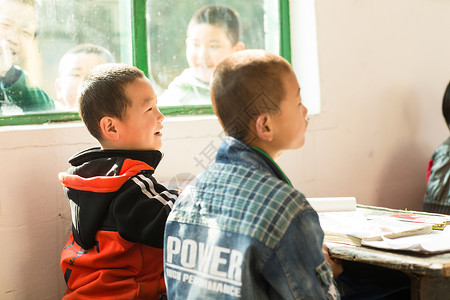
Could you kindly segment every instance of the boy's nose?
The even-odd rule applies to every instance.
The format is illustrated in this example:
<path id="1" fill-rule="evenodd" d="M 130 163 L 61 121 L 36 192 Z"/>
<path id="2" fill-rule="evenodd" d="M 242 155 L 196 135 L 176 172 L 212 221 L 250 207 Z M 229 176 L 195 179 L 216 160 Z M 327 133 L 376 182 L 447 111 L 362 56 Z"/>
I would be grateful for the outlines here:
<path id="1" fill-rule="evenodd" d="M 15 35 L 15 31 L 11 29 L 10 28 L 6 34 L 5 40 L 9 43 L 13 45 L 17 45 L 19 42 L 19 37 L 16 33 Z"/>
<path id="2" fill-rule="evenodd" d="M 203 47 L 199 47 L 199 52 L 198 50 L 197 56 L 198 60 L 203 61 L 207 61 L 209 58 L 209 51 L 207 47 L 205 46 L 201 46 Z"/>
<path id="3" fill-rule="evenodd" d="M 163 121 L 165 117 L 161 112 L 159 109 L 160 108 L 157 108 L 159 115 L 157 116 L 157 120 L 158 122 L 162 122 Z"/>
<path id="4" fill-rule="evenodd" d="M 307 107 L 303 104 L 302 105 L 303 109 L 303 113 L 304 117 L 306 117 L 308 113 L 308 111 Z"/>

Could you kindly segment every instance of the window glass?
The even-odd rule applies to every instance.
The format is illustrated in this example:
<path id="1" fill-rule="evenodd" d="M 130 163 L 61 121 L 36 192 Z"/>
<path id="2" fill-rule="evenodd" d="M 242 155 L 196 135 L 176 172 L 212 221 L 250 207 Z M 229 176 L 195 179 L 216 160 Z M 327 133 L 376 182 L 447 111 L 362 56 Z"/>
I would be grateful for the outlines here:
<path id="1" fill-rule="evenodd" d="M 173 107 L 168 102 L 161 101 L 161 97 L 168 88 L 189 66 L 187 54 L 205 51 L 199 44 L 194 34 L 187 36 L 187 27 L 190 20 L 197 11 L 203 7 L 214 4 L 223 5 L 237 12 L 240 20 L 240 35 L 238 39 L 246 49 L 255 48 L 263 48 L 280 55 L 280 36 L 279 5 L 288 2 L 279 0 L 230 0 L 226 1 L 212 0 L 195 0 L 189 1 L 167 0 L 133 0 L 129 1 L 117 0 L 81 0 L 77 1 L 57 0 L 0 0 L 0 125 L 35 124 L 56 121 L 79 120 L 75 96 L 78 83 L 90 68 L 99 63 L 113 61 L 134 64 L 146 71 L 153 82 L 165 114 L 212 114 L 209 101 L 208 72 L 200 81 L 201 86 L 208 91 L 207 105 L 197 106 L 195 102 Z M 224 44 L 209 44 L 208 48 L 218 51 Z M 197 64 L 206 69 L 211 65 L 208 59 Z M 226 43 L 230 34 L 225 30 L 225 39 L 220 40 Z M 205 35 L 196 28 L 197 37 Z M 220 37 L 222 32 L 218 30 L 213 36 Z M 146 19 L 147 23 L 147 30 L 141 30 L 144 26 Z"/>
<path id="2" fill-rule="evenodd" d="M 230 53 L 244 49 L 266 49 L 279 55 L 279 38 L 280 26 L 278 20 L 278 1 L 262 0 L 230 0 L 226 1 L 198 0 L 186 1 L 168 0 L 164 1 L 154 0 L 148 0 L 147 4 L 149 72 L 155 84 L 160 106 L 199 105 L 210 105 L 209 90 L 209 79 L 216 63 L 222 58 Z"/>
<path id="3" fill-rule="evenodd" d="M 0 0 L 0 74 L 1 78 L 0 105 L 0 116 L 36 113 L 72 111 L 76 109 L 76 92 L 80 79 L 95 65 L 112 61 L 132 64 L 130 1 L 112 0 L 72 1 L 62 0 Z"/>

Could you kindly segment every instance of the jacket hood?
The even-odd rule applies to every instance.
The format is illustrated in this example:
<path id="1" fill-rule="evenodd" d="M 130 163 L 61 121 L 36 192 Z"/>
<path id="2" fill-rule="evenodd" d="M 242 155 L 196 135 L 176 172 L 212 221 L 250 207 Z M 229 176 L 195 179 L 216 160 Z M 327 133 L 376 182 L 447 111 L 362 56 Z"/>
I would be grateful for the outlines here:
<path id="1" fill-rule="evenodd" d="M 153 173 L 162 158 L 162 153 L 156 150 L 148 151 L 104 150 L 98 148 L 91 148 L 74 155 L 69 161 L 72 166 L 68 171 L 59 174 L 59 178 L 63 185 L 68 200 L 70 205 L 72 216 L 72 232 L 75 240 L 79 245 L 85 249 L 90 249 L 95 243 L 95 235 L 109 209 L 112 202 L 116 197 L 120 189 L 125 183 L 129 179 L 141 172 L 149 172 Z"/>
<path id="2" fill-rule="evenodd" d="M 132 159 L 141 161 L 146 163 L 154 169 L 155 169 L 161 160 L 163 156 L 162 152 L 155 150 L 149 150 L 145 151 L 137 150 L 105 150 L 98 147 L 94 147 L 82 151 L 74 155 L 69 159 L 69 163 L 73 166 L 79 166 L 87 162 L 97 159 L 101 158 L 124 157 Z"/>

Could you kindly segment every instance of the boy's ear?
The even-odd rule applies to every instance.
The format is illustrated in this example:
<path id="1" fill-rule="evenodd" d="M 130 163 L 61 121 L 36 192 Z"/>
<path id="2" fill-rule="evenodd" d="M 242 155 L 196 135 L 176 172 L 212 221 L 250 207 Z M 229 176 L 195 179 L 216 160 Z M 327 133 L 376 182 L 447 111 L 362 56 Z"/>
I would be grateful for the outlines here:
<path id="1" fill-rule="evenodd" d="M 113 141 L 117 141 L 119 138 L 119 133 L 117 125 L 117 119 L 115 118 L 104 116 L 100 121 L 100 128 L 103 135 L 105 139 Z"/>
<path id="2" fill-rule="evenodd" d="M 233 47 L 233 51 L 235 52 L 240 51 L 245 49 L 245 45 L 244 43 L 240 41 L 241 42 L 236 43 Z"/>
<path id="3" fill-rule="evenodd" d="M 267 141 L 272 141 L 273 137 L 272 119 L 270 115 L 267 113 L 263 113 L 258 116 L 255 122 L 256 132 L 257 137 L 262 140 Z"/>

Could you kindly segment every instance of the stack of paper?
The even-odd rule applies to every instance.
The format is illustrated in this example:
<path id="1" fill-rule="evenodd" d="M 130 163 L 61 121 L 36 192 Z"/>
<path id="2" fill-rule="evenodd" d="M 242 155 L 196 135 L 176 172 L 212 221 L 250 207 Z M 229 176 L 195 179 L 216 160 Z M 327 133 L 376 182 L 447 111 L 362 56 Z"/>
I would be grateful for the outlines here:
<path id="1" fill-rule="evenodd" d="M 364 245 L 384 249 L 394 250 L 411 251 L 418 252 L 427 254 L 431 254 L 450 251 L 450 227 L 443 231 L 433 231 L 431 234 L 412 236 L 395 239 L 391 239 L 383 237 L 382 241 L 362 241 L 362 245 Z"/>
<path id="2" fill-rule="evenodd" d="M 391 218 L 382 217 L 375 219 L 367 220 L 362 212 L 358 211 L 346 211 L 342 212 L 318 212 L 321 226 L 325 234 L 325 242 L 334 242 L 360 246 L 365 241 L 382 241 L 384 236 L 392 239 L 401 237 L 431 233 L 432 229 L 432 225 L 428 224 L 404 222 Z"/>
<path id="3" fill-rule="evenodd" d="M 410 212 L 405 211 L 401 213 L 396 213 L 388 215 L 389 217 L 406 222 L 430 224 L 432 225 L 434 230 L 443 230 L 450 222 L 450 216 L 446 215 L 426 213 Z"/>

